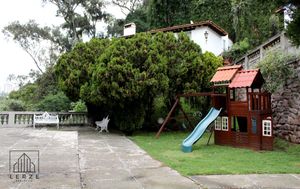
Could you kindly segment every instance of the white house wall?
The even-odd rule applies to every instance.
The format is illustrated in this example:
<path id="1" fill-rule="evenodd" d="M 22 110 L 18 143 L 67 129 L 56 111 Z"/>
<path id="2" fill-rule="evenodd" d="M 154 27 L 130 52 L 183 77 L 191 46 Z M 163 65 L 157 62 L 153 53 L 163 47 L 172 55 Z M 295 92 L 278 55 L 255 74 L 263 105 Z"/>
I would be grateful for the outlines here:
<path id="1" fill-rule="evenodd" d="M 197 44 L 201 47 L 203 53 L 207 51 L 214 53 L 215 55 L 219 55 L 224 51 L 223 46 L 224 48 L 223 41 L 223 36 L 221 36 L 215 32 L 215 31 L 208 27 L 200 27 L 202 28 L 197 28 L 191 32 L 191 39 Z M 228 44 L 229 44 L 228 40 L 225 39 L 225 48 L 228 48 Z M 206 35 L 204 35 L 207 30 L 208 36 L 206 41 L 205 36 Z"/>
<path id="2" fill-rule="evenodd" d="M 217 56 L 219 55 L 226 50 L 230 50 L 229 49 L 233 44 L 233 42 L 229 39 L 228 35 L 224 36 L 222 36 L 217 33 L 212 29 L 210 27 L 204 26 L 206 27 L 199 27 L 193 30 L 189 31 L 185 31 L 185 32 L 188 36 L 193 41 L 201 47 L 203 53 L 207 52 L 205 51 L 211 52 Z M 207 36 L 207 40 L 205 39 L 205 35 L 204 35 L 207 30 L 208 35 Z M 179 39 L 178 38 L 178 33 L 174 33 L 175 38 Z"/>

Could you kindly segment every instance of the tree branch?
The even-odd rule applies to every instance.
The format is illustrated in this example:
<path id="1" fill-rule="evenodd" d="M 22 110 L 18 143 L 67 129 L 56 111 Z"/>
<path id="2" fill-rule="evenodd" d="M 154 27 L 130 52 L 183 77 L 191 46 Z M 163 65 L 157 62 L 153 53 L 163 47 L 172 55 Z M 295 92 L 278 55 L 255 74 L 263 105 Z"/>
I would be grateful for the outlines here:
<path id="1" fill-rule="evenodd" d="M 25 47 L 21 45 L 21 46 L 26 53 L 30 56 L 36 65 L 39 71 L 43 74 L 44 73 L 42 69 L 40 67 L 38 62 L 35 58 L 27 49 L 26 47 L 25 49 Z"/>
<path id="2" fill-rule="evenodd" d="M 130 13 L 131 11 L 131 9 L 126 6 L 126 3 L 122 3 L 122 4 L 117 1 L 113 0 L 112 1 L 112 3 L 115 5 L 119 6 L 121 9 L 125 9 L 129 11 Z M 123 10 L 122 13 L 124 13 Z"/>

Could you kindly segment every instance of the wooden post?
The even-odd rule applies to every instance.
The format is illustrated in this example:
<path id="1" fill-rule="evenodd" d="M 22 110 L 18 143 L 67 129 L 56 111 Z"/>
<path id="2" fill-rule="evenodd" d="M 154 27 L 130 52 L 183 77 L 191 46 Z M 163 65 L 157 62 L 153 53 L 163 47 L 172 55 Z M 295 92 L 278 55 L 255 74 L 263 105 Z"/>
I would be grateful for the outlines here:
<path id="1" fill-rule="evenodd" d="M 169 120 L 171 116 L 179 102 L 179 98 L 176 97 L 175 103 L 174 104 L 172 108 L 168 114 L 166 118 L 160 128 L 156 135 L 156 138 L 159 138 L 160 134 L 164 128 L 166 124 Z"/>
<path id="2" fill-rule="evenodd" d="M 214 131 L 214 126 L 212 126 L 210 130 L 211 130 L 211 131 L 207 144 L 208 146 L 212 135 Z"/>

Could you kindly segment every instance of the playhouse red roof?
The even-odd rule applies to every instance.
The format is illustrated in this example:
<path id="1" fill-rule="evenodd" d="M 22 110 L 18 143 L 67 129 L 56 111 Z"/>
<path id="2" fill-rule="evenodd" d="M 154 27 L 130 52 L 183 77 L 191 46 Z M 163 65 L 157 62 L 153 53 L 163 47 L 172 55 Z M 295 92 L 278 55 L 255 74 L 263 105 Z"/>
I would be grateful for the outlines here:
<path id="1" fill-rule="evenodd" d="M 232 66 L 226 66 L 218 68 L 217 71 L 213 77 L 210 82 L 216 83 L 214 84 L 216 85 L 228 85 L 234 77 L 235 75 L 242 67 L 241 65 L 236 65 Z"/>
<path id="2" fill-rule="evenodd" d="M 249 87 L 253 87 L 253 85 L 257 85 L 259 86 L 263 83 L 260 81 L 263 81 L 261 74 L 259 70 L 260 69 L 255 69 L 251 70 L 242 70 L 237 72 L 232 81 L 229 85 L 229 88 L 238 88 Z M 258 79 L 258 77 L 261 77 L 261 78 Z"/>

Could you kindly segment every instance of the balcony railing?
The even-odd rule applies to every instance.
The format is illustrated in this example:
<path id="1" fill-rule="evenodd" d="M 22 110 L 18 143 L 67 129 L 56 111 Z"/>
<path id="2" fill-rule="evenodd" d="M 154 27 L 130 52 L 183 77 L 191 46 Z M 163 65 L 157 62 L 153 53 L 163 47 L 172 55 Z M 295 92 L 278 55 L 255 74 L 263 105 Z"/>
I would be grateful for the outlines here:
<path id="1" fill-rule="evenodd" d="M 38 114 L 42 114 L 45 112 L 0 112 L 0 126 L 5 127 L 20 127 L 29 126 L 33 125 L 33 115 L 35 114 L 40 115 Z M 87 113 L 83 112 L 84 113 L 66 112 L 58 112 L 60 113 L 54 112 L 49 112 L 49 114 L 58 114 L 60 122 L 59 124 L 63 126 L 66 125 L 75 125 L 73 126 L 82 125 L 88 125 L 89 123 L 87 115 Z"/>
<path id="2" fill-rule="evenodd" d="M 276 35 L 270 38 L 265 42 L 259 46 L 245 54 L 244 56 L 234 61 L 234 64 L 242 65 L 246 69 L 250 69 L 255 68 L 259 61 L 262 60 L 269 51 L 272 50 L 280 49 L 287 53 L 290 53 L 295 54 L 299 53 L 300 49 L 292 45 L 289 41 L 284 32 L 281 33 Z"/>
<path id="3" fill-rule="evenodd" d="M 248 93 L 249 103 L 249 110 L 252 111 L 271 112 L 271 95 L 268 93 L 250 92 Z"/>

